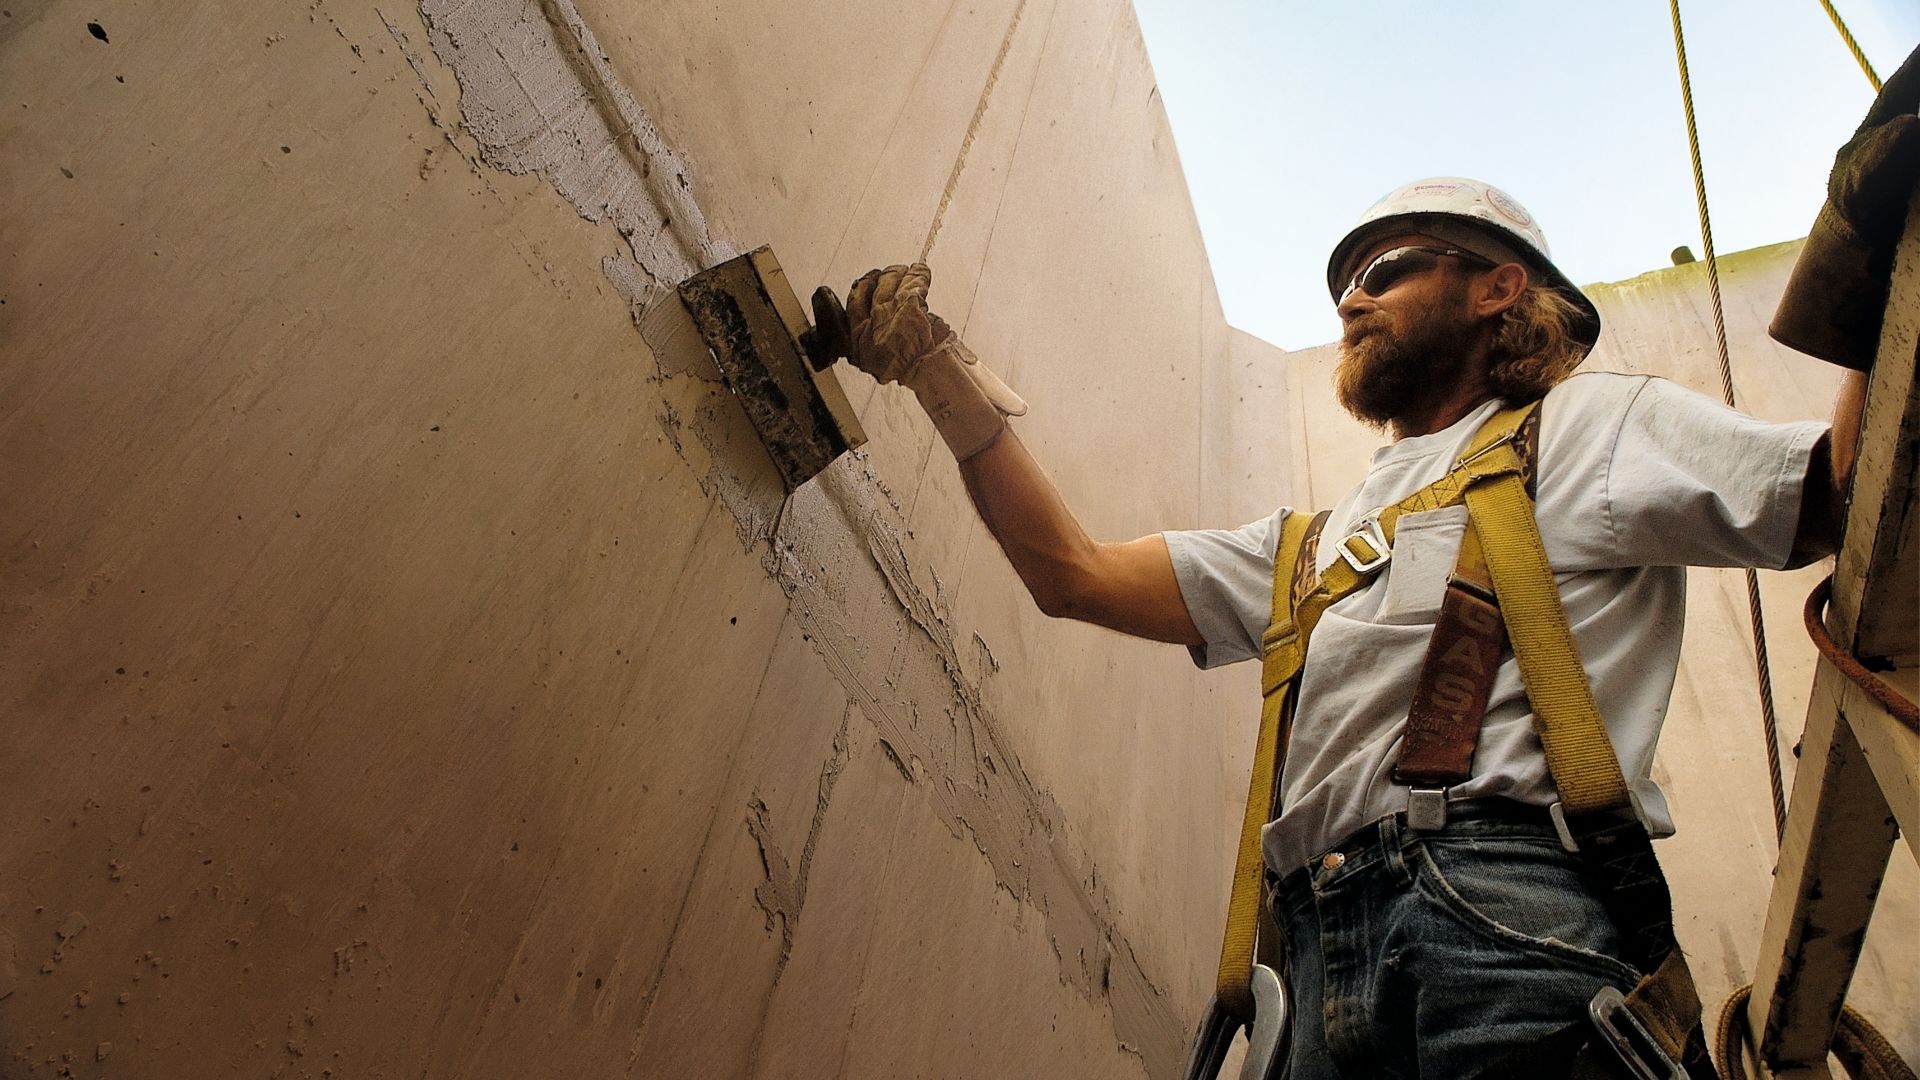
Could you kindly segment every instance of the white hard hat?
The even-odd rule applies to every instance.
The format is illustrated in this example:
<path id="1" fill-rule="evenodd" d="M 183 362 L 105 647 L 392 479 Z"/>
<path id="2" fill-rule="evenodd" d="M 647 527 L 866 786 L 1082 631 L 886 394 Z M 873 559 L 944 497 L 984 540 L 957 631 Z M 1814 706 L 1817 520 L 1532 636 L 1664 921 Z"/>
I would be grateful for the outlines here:
<path id="1" fill-rule="evenodd" d="M 1530 213 L 1506 192 L 1480 181 L 1457 177 L 1434 177 L 1404 185 L 1374 203 L 1332 251 L 1327 270 L 1328 289 L 1337 302 L 1351 272 L 1348 264 L 1379 238 L 1395 232 L 1419 232 L 1502 262 L 1514 260 L 1530 267 L 1577 306 L 1584 317 L 1574 326 L 1575 338 L 1590 348 L 1599 337 L 1600 317 L 1592 302 L 1552 263 L 1546 237 Z"/>

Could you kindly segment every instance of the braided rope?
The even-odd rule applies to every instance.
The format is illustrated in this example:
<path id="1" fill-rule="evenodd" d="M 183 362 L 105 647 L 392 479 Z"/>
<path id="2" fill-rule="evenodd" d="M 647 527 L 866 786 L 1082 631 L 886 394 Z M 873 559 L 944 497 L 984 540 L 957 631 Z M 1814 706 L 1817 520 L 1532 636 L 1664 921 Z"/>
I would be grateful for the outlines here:
<path id="1" fill-rule="evenodd" d="M 1678 0 L 1669 0 L 1694 181 L 1715 330 L 1723 398 L 1729 407 L 1737 407 L 1728 349 L 1723 308 L 1696 121 Z M 1765 732 L 1769 778 L 1777 838 L 1784 835 L 1786 805 L 1779 748 L 1778 725 L 1772 690 L 1770 666 L 1757 573 L 1749 567 L 1745 572 L 1749 617 L 1752 626 L 1762 723 Z"/>
<path id="2" fill-rule="evenodd" d="M 1831 0 L 1819 0 L 1822 6 L 1858 64 L 1865 74 L 1876 93 L 1880 92 L 1883 84 L 1855 38 L 1838 12 Z"/>
<path id="3" fill-rule="evenodd" d="M 1833 1054 L 1841 1060 L 1847 1074 L 1860 1080 L 1917 1080 L 1913 1069 L 1906 1065 L 1890 1042 L 1860 1013 L 1850 1005 L 1843 1005 L 1833 1039 Z M 1733 991 L 1724 1004 L 1716 1026 L 1714 1038 L 1721 1074 L 1728 1080 L 1750 1080 L 1746 1063 L 1744 1016 L 1753 988 L 1749 983 Z"/>

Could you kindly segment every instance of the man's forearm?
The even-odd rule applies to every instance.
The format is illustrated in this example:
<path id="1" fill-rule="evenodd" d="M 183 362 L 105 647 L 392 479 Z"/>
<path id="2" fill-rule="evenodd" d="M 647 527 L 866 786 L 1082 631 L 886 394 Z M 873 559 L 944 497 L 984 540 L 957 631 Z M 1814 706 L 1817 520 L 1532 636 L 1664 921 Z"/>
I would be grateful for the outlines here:
<path id="1" fill-rule="evenodd" d="M 978 512 L 1042 611 L 1051 616 L 1081 620 L 1141 638 L 1188 645 L 1205 644 L 1184 601 L 1164 536 L 1156 532 L 1121 544 L 1094 541 L 1070 510 L 1055 485 L 1010 429 L 981 451 L 960 462 L 961 473 Z"/>
<path id="2" fill-rule="evenodd" d="M 1026 402 L 987 368 L 925 304 L 932 276 L 926 266 L 917 264 L 872 271 L 854 282 L 847 309 L 855 365 L 882 382 L 898 382 L 910 389 L 955 457 L 974 505 L 1041 610 L 1049 615 L 1084 620 L 1137 636 L 1193 645 L 1203 644 L 1186 607 L 1164 537 L 1157 533 L 1124 543 L 1096 543 L 1075 518 L 1052 482 L 1007 426 L 1007 418 L 1026 414 Z"/>
<path id="3" fill-rule="evenodd" d="M 1055 485 L 1017 437 L 1009 429 L 985 449 L 960 462 L 960 472 L 977 511 L 1040 608 L 1049 615 L 1072 615 L 1075 591 L 1090 570 L 1098 547 L 1069 509 Z"/>

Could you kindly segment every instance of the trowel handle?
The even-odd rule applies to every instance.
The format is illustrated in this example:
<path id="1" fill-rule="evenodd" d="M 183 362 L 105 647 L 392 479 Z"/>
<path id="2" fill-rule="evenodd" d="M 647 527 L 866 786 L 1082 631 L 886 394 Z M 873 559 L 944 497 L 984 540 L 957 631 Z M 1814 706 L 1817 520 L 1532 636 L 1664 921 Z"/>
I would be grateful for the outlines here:
<path id="1" fill-rule="evenodd" d="M 822 285 L 813 292 L 811 300 L 814 326 L 800 334 L 800 341 L 810 364 L 816 370 L 825 370 L 838 359 L 851 355 L 851 339 L 850 326 L 844 306 L 833 289 Z"/>

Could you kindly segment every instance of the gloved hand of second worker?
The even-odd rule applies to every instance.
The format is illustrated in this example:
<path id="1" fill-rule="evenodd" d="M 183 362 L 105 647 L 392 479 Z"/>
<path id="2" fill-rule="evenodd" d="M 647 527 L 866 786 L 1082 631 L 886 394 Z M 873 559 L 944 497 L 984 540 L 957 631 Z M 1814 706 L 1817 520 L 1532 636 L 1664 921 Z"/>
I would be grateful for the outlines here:
<path id="1" fill-rule="evenodd" d="M 897 265 L 863 274 L 850 289 L 846 307 L 852 341 L 852 363 L 881 382 L 901 382 L 913 391 L 958 460 L 964 460 L 989 446 L 1006 429 L 1006 417 L 1024 415 L 1027 404 L 979 361 L 944 321 L 930 311 L 926 302 L 932 274 L 924 263 L 910 266 Z"/>

